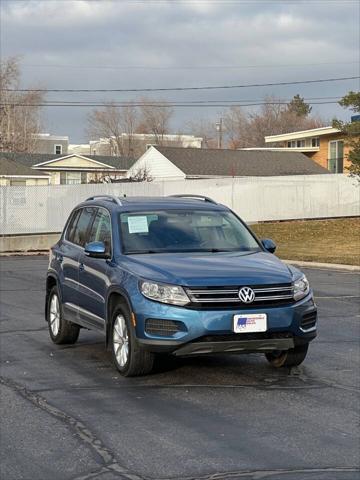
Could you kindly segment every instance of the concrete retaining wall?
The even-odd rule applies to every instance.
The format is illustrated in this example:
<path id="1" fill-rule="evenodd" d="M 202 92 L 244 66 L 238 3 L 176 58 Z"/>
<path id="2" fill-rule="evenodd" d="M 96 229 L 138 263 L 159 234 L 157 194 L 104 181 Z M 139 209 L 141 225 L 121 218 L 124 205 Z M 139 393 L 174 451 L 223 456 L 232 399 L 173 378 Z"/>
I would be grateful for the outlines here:
<path id="1" fill-rule="evenodd" d="M 40 251 L 45 251 L 49 250 L 51 246 L 55 244 L 58 240 L 60 236 L 60 233 L 49 233 L 51 234 L 28 235 L 23 235 L 0 237 L 0 253 L 12 252 L 13 253 L 17 252 Z"/>

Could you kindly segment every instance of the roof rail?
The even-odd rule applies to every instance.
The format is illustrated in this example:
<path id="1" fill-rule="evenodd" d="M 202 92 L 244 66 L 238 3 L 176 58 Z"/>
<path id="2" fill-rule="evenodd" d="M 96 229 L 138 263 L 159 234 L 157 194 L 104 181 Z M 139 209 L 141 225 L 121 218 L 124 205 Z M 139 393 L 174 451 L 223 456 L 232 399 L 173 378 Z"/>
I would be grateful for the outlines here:
<path id="1" fill-rule="evenodd" d="M 95 195 L 88 198 L 85 200 L 88 201 L 98 199 L 102 199 L 108 201 L 110 201 L 117 204 L 117 205 L 122 206 L 122 203 L 118 197 L 114 195 L 108 195 L 105 194 L 101 195 Z"/>
<path id="2" fill-rule="evenodd" d="M 193 194 L 177 194 L 175 195 L 170 195 L 170 197 L 187 198 L 191 198 L 201 200 L 205 202 L 214 203 L 212 204 L 216 204 L 218 203 L 209 197 L 201 195 Z"/>

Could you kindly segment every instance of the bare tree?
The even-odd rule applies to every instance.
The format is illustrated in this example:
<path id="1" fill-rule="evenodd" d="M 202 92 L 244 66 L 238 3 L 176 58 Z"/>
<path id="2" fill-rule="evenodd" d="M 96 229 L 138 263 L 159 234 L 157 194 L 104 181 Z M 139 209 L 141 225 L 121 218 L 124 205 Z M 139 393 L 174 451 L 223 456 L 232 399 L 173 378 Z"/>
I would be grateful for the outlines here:
<path id="1" fill-rule="evenodd" d="M 136 171 L 129 177 L 129 181 L 134 182 L 142 182 L 144 181 L 149 182 L 153 181 L 153 178 L 148 167 L 144 166 L 145 167 L 140 168 Z"/>
<path id="2" fill-rule="evenodd" d="M 15 90 L 19 88 L 20 76 L 19 60 L 15 57 L 11 57 L 0 64 L 0 151 L 21 152 L 33 152 L 36 147 L 36 134 L 40 132 L 40 122 L 41 104 L 44 99 L 44 93 L 35 91 L 21 92 Z"/>
<path id="3" fill-rule="evenodd" d="M 230 148 L 265 147 L 265 136 L 280 134 L 300 130 L 316 128 L 324 125 L 324 121 L 320 118 L 307 116 L 299 116 L 296 112 L 291 110 L 282 100 L 271 97 L 266 97 L 265 102 L 259 111 L 251 113 L 246 113 L 239 107 L 231 107 L 224 115 L 224 125 Z M 267 143 L 266 146 L 271 146 Z"/>
<path id="4" fill-rule="evenodd" d="M 248 115 L 239 107 L 230 107 L 223 115 L 223 121 L 225 134 L 228 142 L 228 147 L 231 149 L 236 149 L 250 147 L 252 146 L 251 142 L 249 138 L 250 126 L 250 120 Z"/>
<path id="5" fill-rule="evenodd" d="M 87 132 L 90 137 L 105 138 L 109 141 L 111 153 L 115 153 L 122 156 L 133 156 L 135 152 L 134 137 L 136 130 L 138 119 L 138 113 L 136 108 L 133 103 L 121 107 L 115 106 L 114 103 L 110 103 L 100 110 L 93 110 L 88 117 L 88 125 Z"/>
<path id="6" fill-rule="evenodd" d="M 138 128 L 142 133 L 146 133 L 154 135 L 154 140 L 157 145 L 164 145 L 164 135 L 168 133 L 170 128 L 170 120 L 173 114 L 173 110 L 166 101 L 159 100 L 155 101 L 146 98 L 142 98 L 140 108 L 141 116 Z"/>
<path id="7" fill-rule="evenodd" d="M 206 119 L 198 119 L 200 120 L 192 121 L 188 122 L 187 129 L 190 133 L 203 139 L 202 144 L 202 148 L 210 149 L 211 148 L 217 148 L 217 136 L 216 125 L 213 121 Z"/>

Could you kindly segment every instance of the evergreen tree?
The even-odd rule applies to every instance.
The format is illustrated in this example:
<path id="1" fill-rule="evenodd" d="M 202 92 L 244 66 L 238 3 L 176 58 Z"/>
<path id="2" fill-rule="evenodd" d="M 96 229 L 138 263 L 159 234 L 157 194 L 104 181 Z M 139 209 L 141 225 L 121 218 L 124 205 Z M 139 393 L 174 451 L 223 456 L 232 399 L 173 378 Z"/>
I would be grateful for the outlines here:
<path id="1" fill-rule="evenodd" d="M 311 113 L 312 109 L 312 107 L 304 101 L 304 98 L 300 97 L 299 93 L 297 96 L 296 94 L 288 105 L 288 110 L 293 113 L 300 117 L 306 117 Z"/>
<path id="2" fill-rule="evenodd" d="M 337 128 L 343 132 L 346 137 L 345 144 L 348 145 L 350 150 L 347 156 L 347 158 L 350 162 L 349 170 L 351 175 L 360 177 L 360 121 L 344 122 L 335 119 L 333 122 L 333 127 Z M 341 99 L 339 103 L 342 106 L 351 110 L 356 113 L 360 114 L 360 92 L 355 92 L 351 91 Z"/>

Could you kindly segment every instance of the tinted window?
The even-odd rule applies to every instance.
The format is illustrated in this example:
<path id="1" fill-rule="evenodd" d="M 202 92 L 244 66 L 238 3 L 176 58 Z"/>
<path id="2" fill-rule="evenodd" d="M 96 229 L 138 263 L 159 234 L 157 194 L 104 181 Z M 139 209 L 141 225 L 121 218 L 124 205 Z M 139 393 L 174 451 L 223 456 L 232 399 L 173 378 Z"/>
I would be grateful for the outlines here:
<path id="1" fill-rule="evenodd" d="M 99 209 L 97 212 L 87 241 L 90 242 L 96 241 L 100 241 L 104 243 L 106 248 L 106 253 L 111 253 L 111 225 L 109 213 L 102 209 Z"/>
<path id="2" fill-rule="evenodd" d="M 87 207 L 80 210 L 80 216 L 77 222 L 72 239 L 72 242 L 83 247 L 87 241 L 87 237 L 86 236 L 88 228 L 94 212 L 94 208 Z"/>
<path id="3" fill-rule="evenodd" d="M 65 235 L 65 239 L 71 241 L 72 243 L 76 225 L 81 212 L 81 210 L 76 210 L 72 215 L 67 228 Z"/>
<path id="4" fill-rule="evenodd" d="M 156 253 L 193 251 L 197 252 L 216 251 L 261 251 L 260 247 L 253 236 L 233 213 L 225 211 L 180 211 L 170 210 L 166 211 L 126 213 L 120 214 L 121 224 L 121 232 L 124 249 L 124 253 Z"/>

